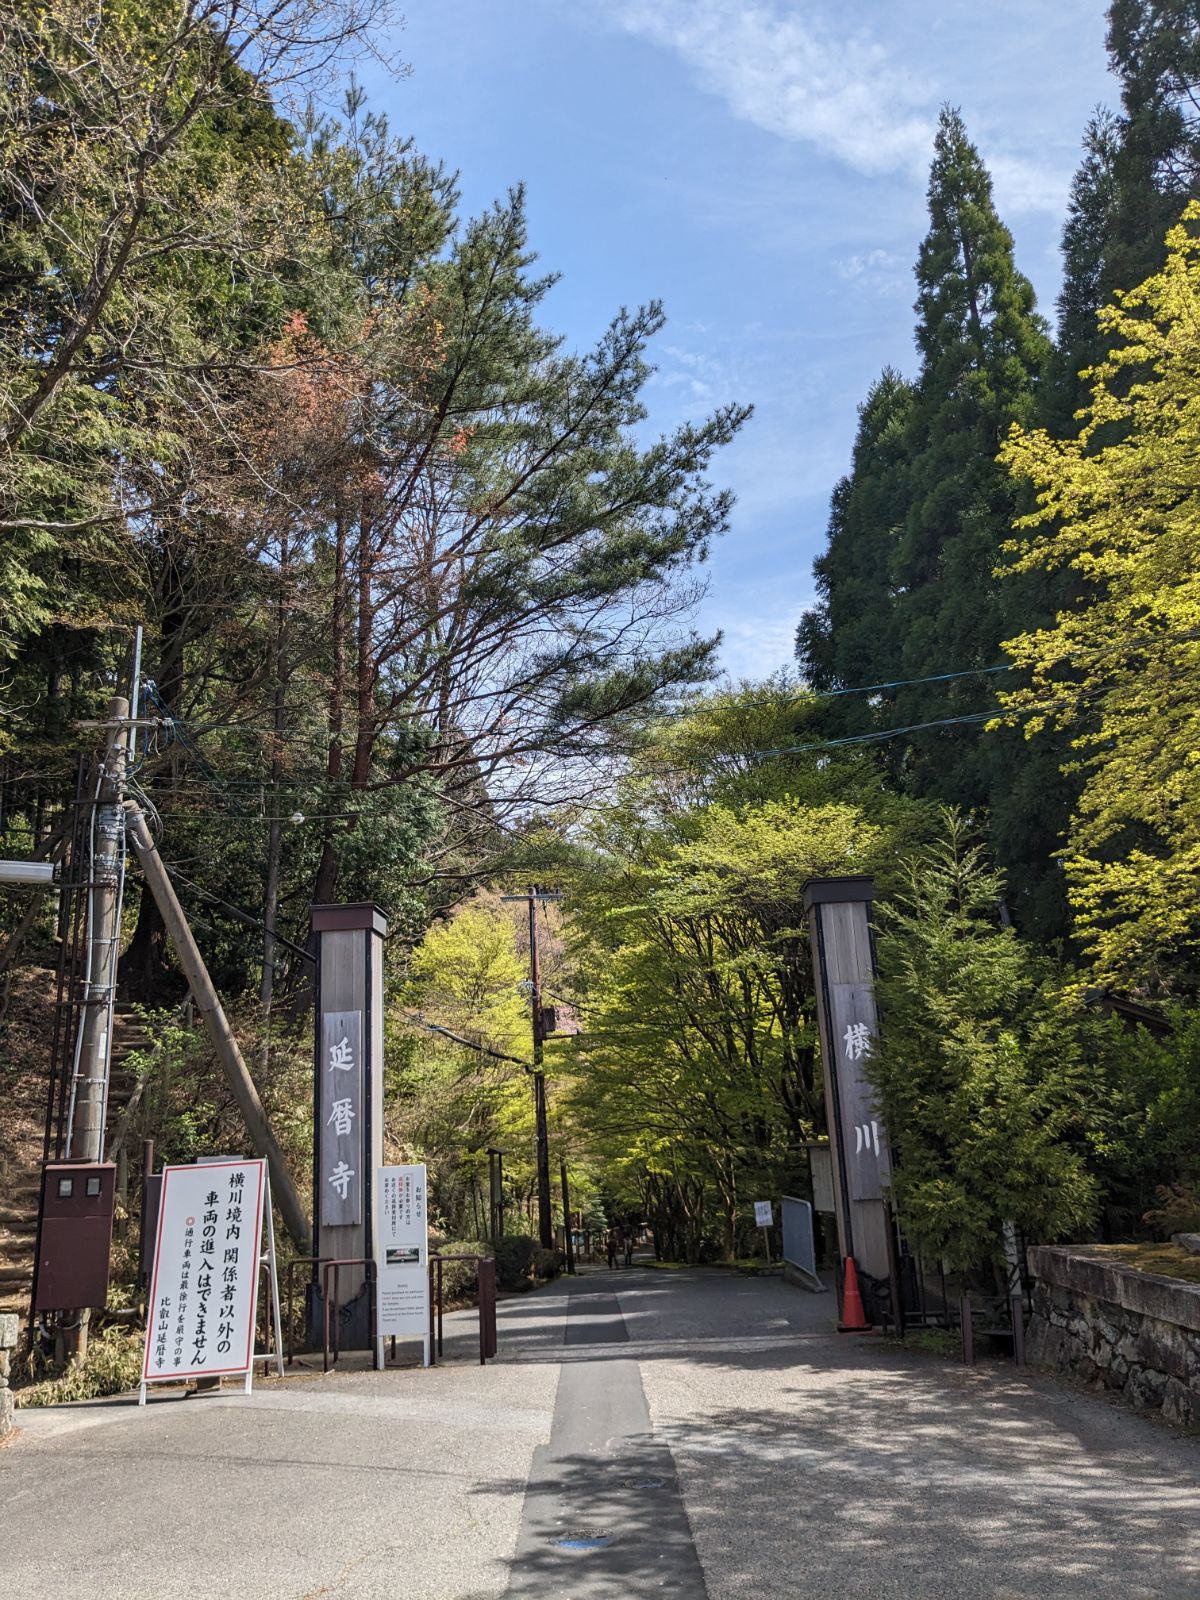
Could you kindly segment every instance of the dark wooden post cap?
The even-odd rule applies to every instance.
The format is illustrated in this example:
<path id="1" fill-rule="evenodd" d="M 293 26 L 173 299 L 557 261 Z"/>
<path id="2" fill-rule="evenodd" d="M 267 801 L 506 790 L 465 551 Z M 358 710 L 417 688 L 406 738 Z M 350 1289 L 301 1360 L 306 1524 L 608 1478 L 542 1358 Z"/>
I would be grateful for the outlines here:
<path id="1" fill-rule="evenodd" d="M 874 898 L 874 884 L 871 875 L 811 879 L 803 887 L 803 908 L 806 913 L 815 905 L 835 903 L 872 902 Z"/>
<path id="2" fill-rule="evenodd" d="M 387 916 L 379 906 L 369 903 L 317 905 L 311 906 L 311 925 L 313 932 L 370 930 L 385 938 L 388 930 Z"/>

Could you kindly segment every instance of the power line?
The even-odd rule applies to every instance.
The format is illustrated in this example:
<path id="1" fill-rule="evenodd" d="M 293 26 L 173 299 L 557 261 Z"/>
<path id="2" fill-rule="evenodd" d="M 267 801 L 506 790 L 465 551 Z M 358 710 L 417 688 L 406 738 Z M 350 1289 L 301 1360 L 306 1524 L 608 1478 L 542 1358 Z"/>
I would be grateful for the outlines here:
<path id="1" fill-rule="evenodd" d="M 533 1067 L 522 1059 L 493 1049 L 478 1041 L 462 1037 L 439 1025 L 428 1022 L 419 1014 L 416 1019 L 417 1023 L 428 1031 L 445 1037 L 462 1046 L 495 1059 L 520 1065 L 526 1073 L 533 1073 Z"/>

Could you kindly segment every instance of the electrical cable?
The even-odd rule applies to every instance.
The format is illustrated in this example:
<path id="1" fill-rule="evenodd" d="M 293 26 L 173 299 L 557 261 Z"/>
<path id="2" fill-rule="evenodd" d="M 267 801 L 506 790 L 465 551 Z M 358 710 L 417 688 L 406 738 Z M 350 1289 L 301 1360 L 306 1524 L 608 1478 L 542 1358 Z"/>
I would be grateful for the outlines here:
<path id="1" fill-rule="evenodd" d="M 226 911 L 239 922 L 265 933 L 269 931 L 264 923 L 247 912 L 198 885 L 183 875 L 174 867 L 164 861 L 163 866 L 174 879 Z M 286 938 L 277 931 L 272 931 L 271 936 L 276 944 L 280 944 L 314 965 L 317 959 L 311 952 Z"/>
<path id="2" fill-rule="evenodd" d="M 520 1065 L 527 1074 L 533 1074 L 534 1067 L 520 1058 L 494 1050 L 478 1041 L 473 1041 L 458 1035 L 439 1025 L 428 1022 L 419 1013 L 415 1020 L 428 1031 L 443 1036 L 464 1047 L 495 1059 Z"/>

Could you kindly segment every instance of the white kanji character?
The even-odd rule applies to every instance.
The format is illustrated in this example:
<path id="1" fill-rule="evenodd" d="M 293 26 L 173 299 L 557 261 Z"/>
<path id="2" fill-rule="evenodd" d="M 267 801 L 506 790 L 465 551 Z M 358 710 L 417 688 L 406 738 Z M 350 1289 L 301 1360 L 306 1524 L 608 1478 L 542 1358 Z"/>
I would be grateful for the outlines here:
<path id="1" fill-rule="evenodd" d="M 348 1135 L 352 1132 L 352 1124 L 355 1117 L 355 1112 L 350 1097 L 332 1101 L 332 1108 L 328 1123 L 333 1125 L 335 1136 L 340 1137 Z"/>
<path id="2" fill-rule="evenodd" d="M 345 1161 L 339 1161 L 330 1176 L 329 1181 L 338 1191 L 341 1198 L 346 1199 L 350 1181 L 355 1175 L 354 1170 L 349 1167 Z"/>
<path id="3" fill-rule="evenodd" d="M 354 1066 L 353 1051 L 347 1036 L 343 1036 L 341 1040 L 330 1047 L 329 1060 L 330 1070 L 351 1071 Z"/>
<path id="4" fill-rule="evenodd" d="M 870 1053 L 871 1043 L 870 1029 L 866 1023 L 851 1023 L 845 1031 L 844 1038 L 847 1060 L 857 1061 Z"/>

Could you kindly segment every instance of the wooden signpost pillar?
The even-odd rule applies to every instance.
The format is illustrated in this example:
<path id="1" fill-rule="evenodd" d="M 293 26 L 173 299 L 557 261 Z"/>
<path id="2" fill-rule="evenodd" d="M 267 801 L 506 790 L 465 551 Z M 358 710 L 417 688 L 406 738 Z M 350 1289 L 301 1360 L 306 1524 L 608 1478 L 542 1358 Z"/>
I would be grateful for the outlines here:
<path id="1" fill-rule="evenodd" d="M 809 928 L 814 967 L 839 1250 L 842 1260 L 853 1257 L 859 1270 L 883 1281 L 892 1277 L 889 1244 L 891 1221 L 885 1193 L 892 1172 L 887 1136 L 865 1070 L 878 1031 L 874 990 L 875 964 L 869 917 L 874 883 L 868 876 L 812 880 L 805 886 L 803 902 Z"/>
<path id="2" fill-rule="evenodd" d="M 316 1278 L 310 1314 L 310 1343 L 321 1339 L 323 1279 L 336 1286 L 340 1320 L 338 1343 L 341 1350 L 374 1348 L 367 1261 L 374 1257 L 373 1181 L 383 1157 L 383 954 L 387 925 L 383 912 L 373 904 L 313 906 L 311 923 L 317 946 L 317 996 L 315 1037 L 314 1251 L 320 1259 L 362 1263 Z"/>

